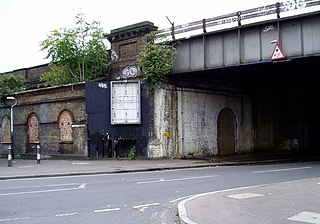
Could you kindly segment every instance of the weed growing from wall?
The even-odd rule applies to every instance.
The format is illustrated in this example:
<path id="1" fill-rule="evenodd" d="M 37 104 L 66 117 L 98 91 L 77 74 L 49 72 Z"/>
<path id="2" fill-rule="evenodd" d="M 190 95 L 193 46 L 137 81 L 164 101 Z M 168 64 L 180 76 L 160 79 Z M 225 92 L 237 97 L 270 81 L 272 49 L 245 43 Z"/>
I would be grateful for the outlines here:
<path id="1" fill-rule="evenodd" d="M 148 41 L 138 56 L 137 61 L 138 66 L 141 68 L 145 76 L 145 80 L 149 81 L 152 90 L 157 90 L 162 83 L 166 74 L 168 74 L 172 69 L 176 53 L 176 49 L 174 47 L 170 42 L 166 41 L 162 41 L 154 34 L 156 33 L 152 33 L 148 35 Z"/>

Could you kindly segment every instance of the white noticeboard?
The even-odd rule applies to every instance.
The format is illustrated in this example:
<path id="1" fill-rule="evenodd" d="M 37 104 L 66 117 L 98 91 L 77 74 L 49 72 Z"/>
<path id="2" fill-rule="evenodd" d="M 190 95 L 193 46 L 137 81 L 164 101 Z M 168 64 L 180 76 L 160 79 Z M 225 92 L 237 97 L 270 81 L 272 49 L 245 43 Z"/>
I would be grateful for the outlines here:
<path id="1" fill-rule="evenodd" d="M 110 90 L 111 92 L 111 125 L 124 124 L 141 124 L 141 119 L 140 88 L 140 81 L 112 81 Z"/>

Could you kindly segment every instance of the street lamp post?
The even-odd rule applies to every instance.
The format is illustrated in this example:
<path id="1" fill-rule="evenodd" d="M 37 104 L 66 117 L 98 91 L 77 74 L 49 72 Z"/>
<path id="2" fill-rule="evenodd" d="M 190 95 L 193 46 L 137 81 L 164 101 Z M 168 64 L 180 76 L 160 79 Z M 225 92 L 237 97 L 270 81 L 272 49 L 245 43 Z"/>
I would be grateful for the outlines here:
<path id="1" fill-rule="evenodd" d="M 13 132 L 13 108 L 17 103 L 17 101 L 15 97 L 9 96 L 8 95 L 7 100 L 14 100 L 15 102 L 15 103 L 11 105 L 10 116 L 10 144 L 8 148 L 8 166 L 11 167 L 12 167 L 12 158 L 15 157 L 11 155 L 14 155 L 14 150 L 13 146 L 14 148 L 13 141 L 14 143 Z"/>

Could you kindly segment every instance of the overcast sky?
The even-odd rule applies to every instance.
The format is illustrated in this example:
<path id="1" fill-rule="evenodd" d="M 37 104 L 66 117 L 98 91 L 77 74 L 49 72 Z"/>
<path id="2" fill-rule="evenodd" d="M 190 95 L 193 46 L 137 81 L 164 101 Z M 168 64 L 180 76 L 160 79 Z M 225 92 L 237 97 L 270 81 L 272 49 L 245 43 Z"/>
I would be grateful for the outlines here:
<path id="1" fill-rule="evenodd" d="M 145 0 L 116 0 L 112 1 L 104 0 L 56 0 L 52 1 L 46 0 L 0 0 L 0 26 L 1 30 L 0 41 L 0 72 L 6 72 L 22 68 L 31 67 L 43 64 L 48 63 L 48 59 L 44 59 L 46 52 L 40 51 L 40 42 L 45 39 L 51 30 L 63 28 L 64 27 L 69 28 L 74 27 L 75 17 L 80 12 L 84 13 L 85 20 L 89 22 L 93 20 L 100 21 L 101 26 L 107 34 L 113 29 L 148 20 L 161 29 L 170 27 L 170 24 L 166 16 L 177 25 L 238 11 L 276 3 L 276 0 L 223 0 L 219 1 L 213 0 L 195 0 L 191 1 L 181 0 L 163 0 L 159 1 Z"/>

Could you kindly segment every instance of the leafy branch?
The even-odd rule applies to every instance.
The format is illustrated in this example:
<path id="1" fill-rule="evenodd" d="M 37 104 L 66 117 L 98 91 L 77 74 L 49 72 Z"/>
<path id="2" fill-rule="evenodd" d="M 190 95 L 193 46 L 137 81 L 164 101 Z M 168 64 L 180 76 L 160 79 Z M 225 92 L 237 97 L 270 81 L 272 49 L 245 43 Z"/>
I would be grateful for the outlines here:
<path id="1" fill-rule="evenodd" d="M 110 58 L 106 44 L 104 43 L 105 39 L 105 34 L 102 28 L 100 28 L 100 23 L 96 21 L 90 23 L 86 22 L 82 13 L 81 13 L 76 16 L 75 28 L 64 28 L 53 30 L 44 41 L 42 41 L 40 45 L 42 51 L 47 51 L 47 55 L 46 58 L 51 58 L 50 69 L 52 70 L 41 76 L 46 85 L 52 86 L 85 81 L 94 79 L 108 75 L 107 74 L 110 63 Z"/>
<path id="2" fill-rule="evenodd" d="M 169 73 L 172 69 L 175 57 L 177 51 L 172 45 L 172 44 L 167 41 L 161 41 L 157 37 L 155 33 L 152 33 L 147 36 L 149 40 L 140 53 L 137 58 L 137 62 L 138 66 L 142 68 L 145 76 L 145 79 L 149 81 L 152 90 L 156 90 L 163 83 L 165 75 Z"/>
<path id="3" fill-rule="evenodd" d="M 23 91 L 27 89 L 27 84 L 26 80 L 22 75 L 16 74 L 0 74 L 0 103 L 4 102 L 3 101 L 4 96 L 15 92 Z"/>

